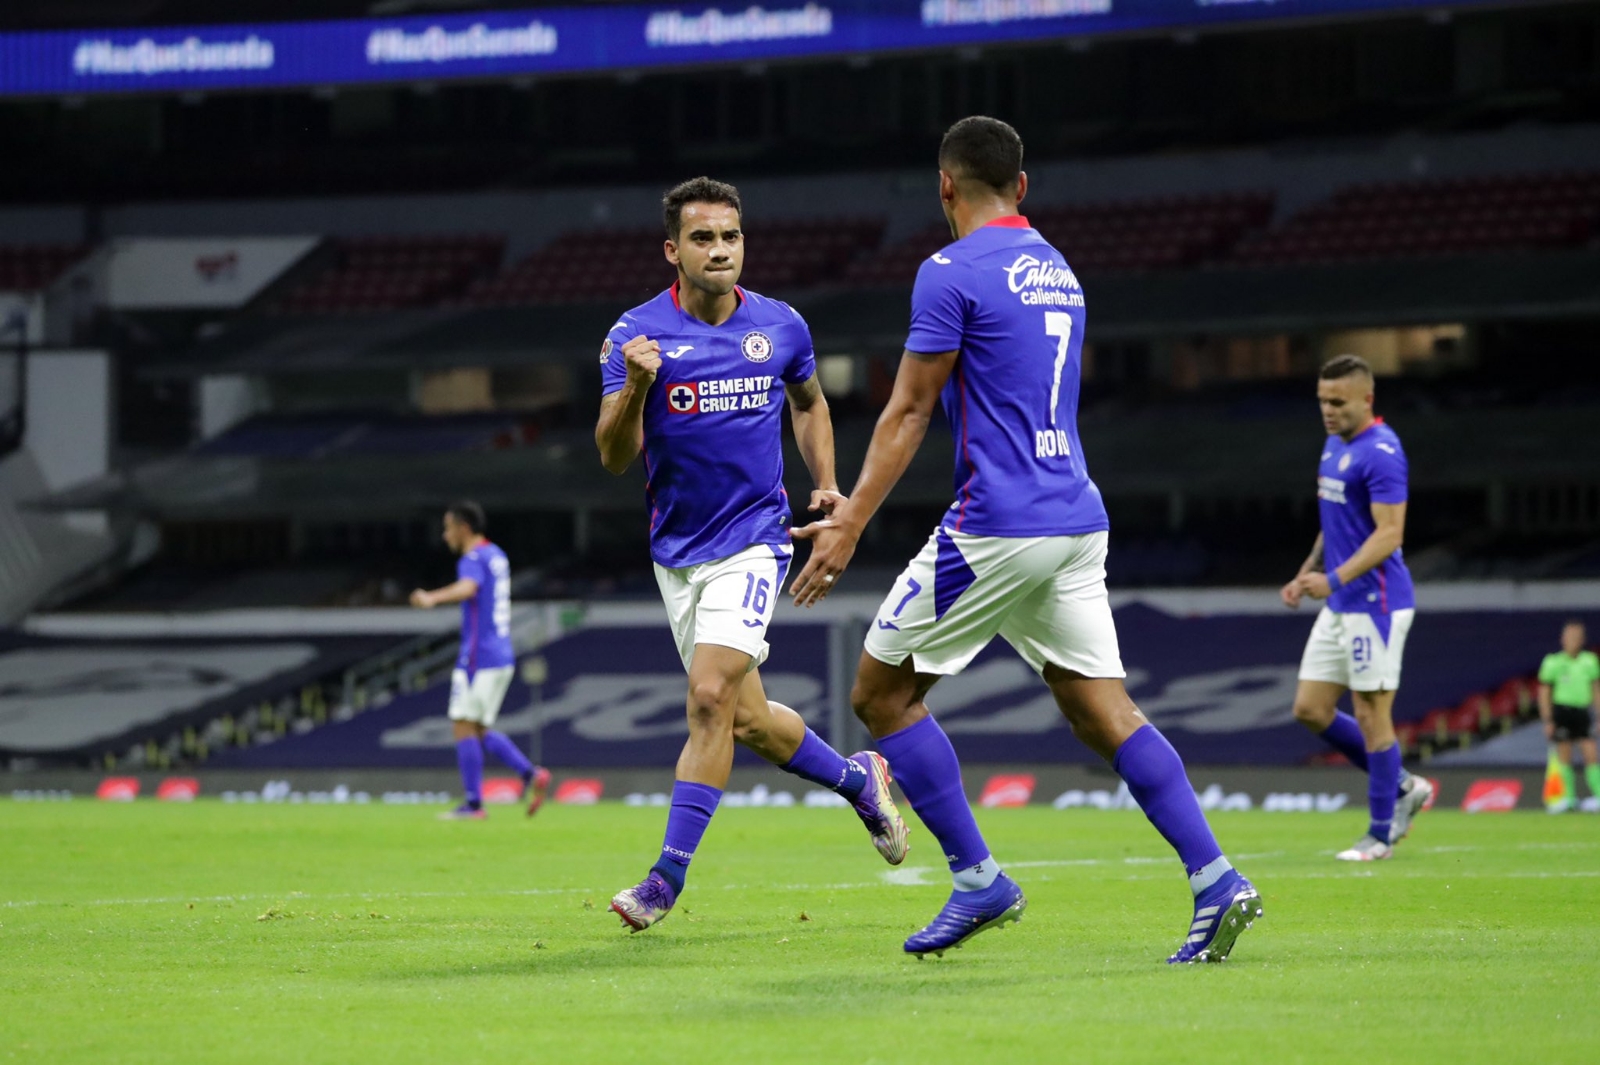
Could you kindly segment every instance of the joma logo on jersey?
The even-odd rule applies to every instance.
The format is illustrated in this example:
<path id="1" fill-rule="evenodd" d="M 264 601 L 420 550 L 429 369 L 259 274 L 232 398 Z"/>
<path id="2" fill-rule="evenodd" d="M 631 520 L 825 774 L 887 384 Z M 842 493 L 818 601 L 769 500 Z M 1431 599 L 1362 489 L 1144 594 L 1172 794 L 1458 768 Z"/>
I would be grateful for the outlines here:
<path id="1" fill-rule="evenodd" d="M 1026 288 L 1062 288 L 1080 290 L 1081 286 L 1073 271 L 1064 264 L 1059 264 L 1052 260 L 1042 261 L 1029 254 L 1022 254 L 1010 266 L 1005 268 L 1011 293 L 1020 293 Z"/>

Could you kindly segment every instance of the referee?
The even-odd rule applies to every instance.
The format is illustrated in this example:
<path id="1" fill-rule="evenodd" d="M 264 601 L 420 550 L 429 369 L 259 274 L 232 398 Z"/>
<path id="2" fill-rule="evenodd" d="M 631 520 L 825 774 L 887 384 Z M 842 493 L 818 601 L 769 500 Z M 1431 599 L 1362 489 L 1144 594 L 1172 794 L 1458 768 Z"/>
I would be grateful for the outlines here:
<path id="1" fill-rule="evenodd" d="M 1546 655 L 1539 670 L 1538 706 L 1546 737 L 1554 742 L 1567 801 L 1553 812 L 1570 811 L 1576 799 L 1575 772 L 1573 762 L 1573 742 L 1580 744 L 1585 768 L 1585 780 L 1592 796 L 1600 797 L 1600 768 L 1593 731 L 1593 708 L 1600 703 L 1600 658 L 1586 647 L 1585 625 L 1575 618 L 1564 625 L 1561 636 L 1562 651 Z"/>

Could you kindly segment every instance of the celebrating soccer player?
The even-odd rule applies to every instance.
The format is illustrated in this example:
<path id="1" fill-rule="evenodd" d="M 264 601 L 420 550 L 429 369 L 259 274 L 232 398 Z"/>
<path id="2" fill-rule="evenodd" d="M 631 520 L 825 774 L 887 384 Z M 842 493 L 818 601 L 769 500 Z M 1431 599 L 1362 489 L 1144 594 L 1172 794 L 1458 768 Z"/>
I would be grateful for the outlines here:
<path id="1" fill-rule="evenodd" d="M 1564 625 L 1561 635 L 1561 651 L 1547 655 L 1542 662 L 1538 676 L 1538 708 L 1547 739 L 1555 744 L 1558 770 L 1561 774 L 1565 797 L 1560 805 L 1551 808 L 1554 813 L 1572 809 L 1576 794 L 1573 743 L 1580 745 L 1585 767 L 1585 777 L 1590 794 L 1600 801 L 1600 765 L 1597 761 L 1597 747 L 1593 734 L 1593 709 L 1600 706 L 1600 660 L 1594 652 L 1585 649 L 1586 631 L 1582 621 L 1571 620 Z"/>
<path id="2" fill-rule="evenodd" d="M 1433 792 L 1428 780 L 1403 770 L 1391 714 L 1400 678 L 1403 649 L 1414 615 L 1413 585 L 1401 551 L 1407 507 L 1407 461 L 1397 434 L 1373 413 L 1374 379 L 1368 363 L 1356 356 L 1342 354 L 1322 367 L 1316 391 L 1327 436 L 1323 446 L 1317 478 L 1321 531 L 1297 575 L 1279 593 L 1286 606 L 1297 609 L 1304 597 L 1325 601 L 1303 651 L 1293 715 L 1369 776 L 1369 831 L 1336 857 L 1342 861 L 1386 860 Z M 1355 709 L 1354 718 L 1336 708 L 1347 689 Z"/>
<path id="3" fill-rule="evenodd" d="M 898 865 L 907 851 L 906 827 L 890 795 L 888 769 L 881 756 L 865 751 L 846 759 L 816 735 L 792 709 L 767 700 L 758 671 L 770 648 L 765 637 L 792 554 L 788 533 L 791 516 L 782 481 L 781 409 L 786 395 L 797 443 L 816 486 L 809 505 L 826 513 L 838 503 L 831 420 L 818 380 L 809 328 L 791 307 L 738 287 L 745 252 L 741 199 L 733 186 L 699 177 L 671 189 L 664 198 L 665 256 L 679 274 L 670 290 L 622 315 L 600 348 L 604 393 L 595 437 L 606 470 L 620 475 L 643 450 L 652 557 L 678 650 L 688 674 L 688 738 L 678 762 L 662 854 L 643 882 L 616 895 L 611 907 L 634 932 L 664 918 L 684 888 L 686 872 L 729 778 L 735 740 L 786 770 L 848 798 L 886 861 Z"/>
<path id="4" fill-rule="evenodd" d="M 514 674 L 515 658 L 510 639 L 511 606 L 509 561 L 503 551 L 485 537 L 486 517 L 478 503 L 463 501 L 452 504 L 444 514 L 442 539 L 459 556 L 456 582 L 432 591 L 417 589 L 410 596 L 411 605 L 424 609 L 461 602 L 461 638 L 458 659 L 453 672 L 449 707 L 465 801 L 445 818 L 480 819 L 486 816 L 482 803 L 482 775 L 486 750 L 521 777 L 528 816 L 535 814 L 543 803 L 551 777 L 547 770 L 532 763 L 505 734 L 492 729 Z"/>
<path id="5" fill-rule="evenodd" d="M 1212 835 L 1177 753 L 1129 699 L 1105 583 L 1108 519 L 1098 490 L 1088 475 L 1076 425 L 1085 308 L 1082 289 L 1063 257 L 1018 212 L 1029 185 L 1021 169 L 1023 144 L 1013 127 L 992 118 L 972 116 L 949 128 L 939 151 L 939 198 L 955 241 L 921 265 L 914 288 L 911 327 L 891 397 L 877 424 L 855 491 L 822 520 L 794 533 L 813 542 L 812 555 L 791 588 L 799 604 L 809 606 L 828 594 L 849 562 L 864 528 L 907 466 L 940 399 L 957 443 L 955 502 L 880 607 L 861 658 L 851 702 L 887 758 L 909 802 L 942 845 L 955 886 L 941 913 L 904 943 L 907 953 L 939 954 L 987 928 L 1018 919 L 1026 904 L 1023 893 L 995 862 L 966 801 L 955 751 L 923 701 L 940 677 L 959 673 L 999 633 L 1043 677 L 1075 735 L 1113 765 L 1156 828 L 1179 853 L 1195 896 L 1194 918 L 1172 962 L 1221 961 L 1262 909 L 1259 894 L 1229 863 Z"/>

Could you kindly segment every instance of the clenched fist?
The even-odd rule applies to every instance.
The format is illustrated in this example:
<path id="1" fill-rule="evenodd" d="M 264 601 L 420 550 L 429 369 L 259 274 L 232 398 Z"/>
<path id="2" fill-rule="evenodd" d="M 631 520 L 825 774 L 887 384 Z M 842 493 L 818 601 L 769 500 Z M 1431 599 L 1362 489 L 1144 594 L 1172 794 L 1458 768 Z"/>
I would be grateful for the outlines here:
<path id="1" fill-rule="evenodd" d="M 659 343 L 642 335 L 630 339 L 621 348 L 625 361 L 628 378 L 640 387 L 647 387 L 653 383 L 662 364 Z"/>

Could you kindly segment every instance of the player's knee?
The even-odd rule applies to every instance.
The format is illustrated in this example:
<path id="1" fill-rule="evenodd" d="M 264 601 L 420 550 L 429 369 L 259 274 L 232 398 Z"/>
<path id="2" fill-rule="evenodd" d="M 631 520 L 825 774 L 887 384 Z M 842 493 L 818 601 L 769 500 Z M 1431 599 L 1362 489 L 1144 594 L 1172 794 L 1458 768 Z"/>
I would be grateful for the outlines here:
<path id="1" fill-rule="evenodd" d="M 1316 731 L 1322 731 L 1332 724 L 1335 713 L 1333 708 L 1314 703 L 1297 701 L 1294 705 L 1293 710 L 1294 717 L 1303 725 Z"/>
<path id="2" fill-rule="evenodd" d="M 852 688 L 850 695 L 851 706 L 856 716 L 874 735 L 878 734 L 878 726 L 897 712 L 889 693 L 872 686 L 865 685 L 858 679 Z"/>
<path id="3" fill-rule="evenodd" d="M 738 686 L 722 678 L 711 678 L 691 682 L 687 708 L 691 727 L 699 726 L 709 726 L 732 717 Z"/>

